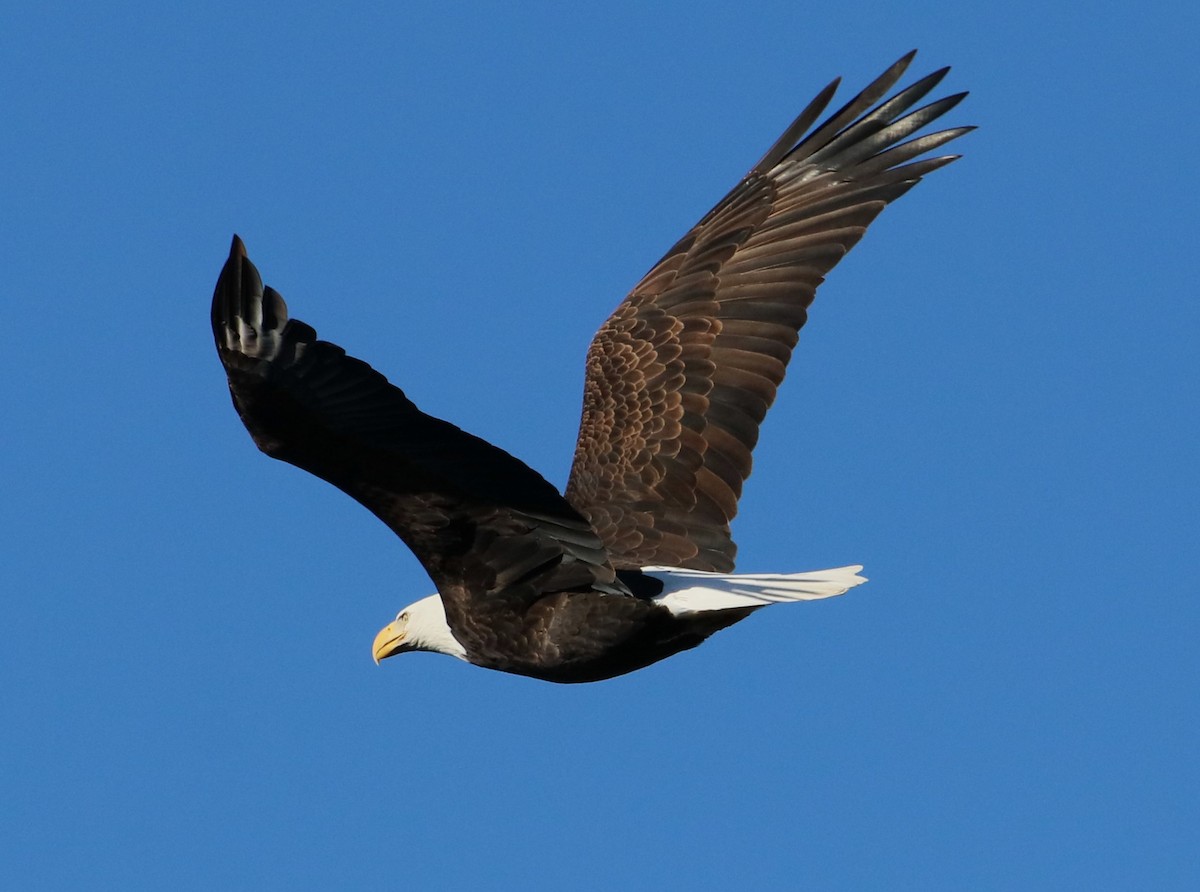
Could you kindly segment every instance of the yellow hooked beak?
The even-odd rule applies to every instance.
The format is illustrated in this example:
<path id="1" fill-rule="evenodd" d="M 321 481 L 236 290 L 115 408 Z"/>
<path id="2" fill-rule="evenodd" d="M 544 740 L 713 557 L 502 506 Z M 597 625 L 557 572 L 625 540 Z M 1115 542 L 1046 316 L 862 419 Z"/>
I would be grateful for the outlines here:
<path id="1" fill-rule="evenodd" d="M 401 649 L 404 643 L 405 633 L 401 623 L 397 620 L 384 627 L 375 637 L 372 648 L 374 661 L 379 664 L 381 660 L 393 655 Z"/>

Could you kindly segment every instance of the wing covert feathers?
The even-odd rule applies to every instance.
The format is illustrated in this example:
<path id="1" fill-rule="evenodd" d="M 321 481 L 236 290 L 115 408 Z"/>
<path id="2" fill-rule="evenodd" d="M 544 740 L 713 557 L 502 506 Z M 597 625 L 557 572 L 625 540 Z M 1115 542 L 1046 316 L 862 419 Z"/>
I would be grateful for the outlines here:
<path id="1" fill-rule="evenodd" d="M 932 73 L 880 103 L 913 59 L 910 52 L 815 129 L 811 129 L 833 97 L 837 80 L 820 93 L 738 185 L 649 271 L 597 333 L 587 354 L 583 415 L 566 498 L 593 525 L 618 570 L 654 564 L 725 573 L 733 568 L 735 551 L 730 529 L 763 419 L 773 401 L 818 285 L 882 210 L 927 174 L 959 156 L 922 157 L 974 128 L 961 127 L 908 138 L 955 106 L 966 94 L 956 94 L 909 111 L 941 81 L 948 69 Z"/>

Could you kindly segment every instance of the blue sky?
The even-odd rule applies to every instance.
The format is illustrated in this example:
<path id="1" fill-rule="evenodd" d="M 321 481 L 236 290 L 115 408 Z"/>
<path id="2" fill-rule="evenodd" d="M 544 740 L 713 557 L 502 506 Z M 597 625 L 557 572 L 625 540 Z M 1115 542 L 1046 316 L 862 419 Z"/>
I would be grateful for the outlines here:
<path id="1" fill-rule="evenodd" d="M 1193 888 L 1200 883 L 1197 738 L 1197 330 L 1195 215 L 1196 12 L 1192 5 L 1115 3 L 1089 9 L 1052 3 L 633 4 L 456 6 L 420 2 L 306 9 L 290 3 L 23 5 L 0 32 L 0 320 L 4 327 L 4 638 L 0 653 L 0 886 L 17 889 L 642 888 L 1000 889 Z M 973 91 L 947 122 L 982 126 L 955 145 L 966 155 L 892 206 L 823 286 L 759 448 L 736 528 L 742 570 L 785 571 L 863 562 L 871 583 L 838 600 L 765 611 L 686 655 L 599 686 L 557 687 L 419 654 L 374 667 L 368 655 L 374 631 L 431 584 L 385 527 L 332 487 L 257 453 L 233 413 L 207 325 L 210 293 L 234 231 L 297 316 L 385 373 L 423 407 L 509 449 L 561 485 L 569 470 L 587 341 L 626 290 L 760 155 L 816 90 L 839 73 L 854 90 L 915 45 L 914 75 L 951 63 L 946 89 Z"/>

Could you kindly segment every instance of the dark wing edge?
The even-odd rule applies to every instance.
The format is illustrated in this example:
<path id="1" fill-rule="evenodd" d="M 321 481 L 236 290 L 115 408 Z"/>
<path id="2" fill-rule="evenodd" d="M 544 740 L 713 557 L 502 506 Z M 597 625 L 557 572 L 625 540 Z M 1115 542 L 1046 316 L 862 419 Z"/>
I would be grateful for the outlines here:
<path id="1" fill-rule="evenodd" d="M 213 296 L 212 325 L 218 353 L 227 374 L 234 406 L 256 444 L 266 455 L 291 463 L 333 484 L 369 509 L 409 546 L 447 600 L 447 610 L 520 610 L 549 590 L 623 590 L 608 563 L 603 545 L 587 523 L 544 478 L 508 453 L 420 410 L 381 374 L 335 345 L 318 339 L 313 327 L 290 317 L 281 295 L 264 284 L 236 235 Z"/>
<path id="2" fill-rule="evenodd" d="M 649 271 L 597 333 L 588 351 L 582 419 L 566 499 L 593 524 L 617 569 L 655 564 L 727 572 L 733 568 L 736 549 L 730 531 L 761 424 L 776 395 L 817 287 L 886 205 L 913 187 L 924 176 L 960 156 L 921 157 L 975 128 L 962 126 L 908 139 L 959 103 L 967 93 L 954 94 L 909 112 L 950 70 L 944 67 L 881 102 L 910 64 L 916 50 L 904 56 L 839 110 L 809 132 L 830 102 L 839 83 L 836 79 L 811 102 L 738 185 Z"/>

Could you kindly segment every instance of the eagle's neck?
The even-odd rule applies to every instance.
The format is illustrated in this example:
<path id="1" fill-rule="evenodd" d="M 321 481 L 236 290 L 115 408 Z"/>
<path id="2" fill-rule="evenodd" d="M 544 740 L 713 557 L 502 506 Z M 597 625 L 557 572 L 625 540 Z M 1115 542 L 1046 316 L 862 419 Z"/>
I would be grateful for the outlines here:
<path id="1" fill-rule="evenodd" d="M 443 604 L 440 596 L 435 594 L 414 603 L 407 610 L 409 615 L 408 626 L 408 644 L 412 649 L 436 652 L 456 657 L 463 660 L 467 659 L 466 651 L 452 633 L 447 623 Z"/>

